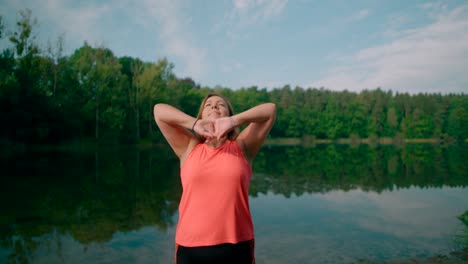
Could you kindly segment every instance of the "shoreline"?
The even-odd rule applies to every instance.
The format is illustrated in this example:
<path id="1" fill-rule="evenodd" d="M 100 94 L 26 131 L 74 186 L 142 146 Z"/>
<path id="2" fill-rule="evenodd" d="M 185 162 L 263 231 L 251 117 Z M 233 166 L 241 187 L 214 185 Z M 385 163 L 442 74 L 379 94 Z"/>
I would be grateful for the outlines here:
<path id="1" fill-rule="evenodd" d="M 468 138 L 462 141 L 458 141 L 451 139 L 446 140 L 437 138 L 390 138 L 386 137 L 378 138 L 350 138 L 328 139 L 317 139 L 313 137 L 305 136 L 301 138 L 296 137 L 284 138 L 268 138 L 265 143 L 265 145 L 276 146 L 312 146 L 324 144 L 331 144 L 358 145 L 362 144 L 375 145 L 393 145 L 416 144 L 439 144 L 443 145 L 452 144 L 468 143 Z"/>

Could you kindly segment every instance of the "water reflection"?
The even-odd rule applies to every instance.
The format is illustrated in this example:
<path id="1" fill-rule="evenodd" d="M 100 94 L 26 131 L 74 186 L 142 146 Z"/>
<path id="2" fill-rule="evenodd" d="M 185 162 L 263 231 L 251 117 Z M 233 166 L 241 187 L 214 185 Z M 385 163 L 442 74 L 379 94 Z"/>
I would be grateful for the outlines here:
<path id="1" fill-rule="evenodd" d="M 265 263 L 357 263 L 364 260 L 373 263 L 421 258 L 422 259 L 437 255 L 449 255 L 457 246 L 453 244 L 454 234 L 462 231 L 462 227 L 456 217 L 460 212 L 460 208 L 467 208 L 468 204 L 467 200 L 468 190 L 461 188 L 430 188 L 423 191 L 418 189 L 411 188 L 406 190 L 392 191 L 385 191 L 380 194 L 358 190 L 345 191 L 333 191 L 323 194 L 317 193 L 298 196 L 292 195 L 290 199 L 282 199 L 280 195 L 262 194 L 252 201 L 256 227 L 257 243 L 257 257 Z"/>
<path id="2" fill-rule="evenodd" d="M 414 186 L 423 188 L 448 186 L 455 187 L 459 186 L 464 187 L 468 184 L 467 145 L 451 146 L 447 148 L 426 144 L 408 145 L 403 148 L 395 146 L 382 146 L 374 148 L 366 145 L 355 147 L 344 145 L 320 145 L 315 148 L 292 147 L 272 148 L 261 152 L 256 159 L 253 169 L 256 173 L 251 190 L 251 195 L 255 196 L 259 193 L 265 194 L 270 190 L 288 197 L 293 194 L 300 195 L 304 193 L 322 193 L 334 190 L 350 190 L 358 188 L 379 193 L 385 190 L 414 187 Z"/>
<path id="3" fill-rule="evenodd" d="M 390 260 L 418 256 L 428 256 L 449 252 L 454 245 L 450 240 L 462 226 L 456 216 L 468 209 L 468 181 L 467 146 L 408 145 L 404 147 L 389 146 L 371 147 L 367 146 L 321 145 L 314 148 L 290 147 L 264 147 L 256 159 L 250 192 L 257 238 L 258 263 L 302 263 L 313 255 L 315 260 L 346 263 L 361 259 Z M 114 263 L 143 262 L 169 263 L 172 259 L 174 230 L 177 217 L 177 207 L 181 192 L 178 162 L 169 148 L 162 147 L 153 149 L 127 149 L 72 152 L 56 151 L 32 151 L 2 158 L 2 182 L 0 196 L 0 262 L 45 263 L 61 262 L 74 263 L 110 262 Z M 297 259 L 284 258 L 294 253 Z"/>
<path id="4" fill-rule="evenodd" d="M 0 217 L 0 247 L 9 251 L 8 259 L 12 262 L 26 262 L 33 259 L 33 253 L 56 240 L 59 244 L 70 239 L 83 245 L 108 242 L 119 232 L 130 232 L 148 226 L 157 226 L 161 232 L 175 224 L 173 216 L 176 211 L 180 194 L 178 170 L 174 165 L 176 161 L 169 149 L 162 149 L 158 151 L 142 151 L 133 149 L 119 151 L 79 152 L 33 152 L 3 160 L 4 176 L 0 197 L 2 213 Z M 58 256 L 62 246 L 56 246 Z"/>

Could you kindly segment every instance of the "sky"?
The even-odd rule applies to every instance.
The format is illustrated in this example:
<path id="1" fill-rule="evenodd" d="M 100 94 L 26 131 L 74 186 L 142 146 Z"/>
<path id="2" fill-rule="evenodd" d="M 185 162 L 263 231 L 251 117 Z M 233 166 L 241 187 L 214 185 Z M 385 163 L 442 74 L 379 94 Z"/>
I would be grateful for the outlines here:
<path id="1" fill-rule="evenodd" d="M 0 12 L 7 30 L 13 30 L 18 11 L 29 7 L 38 21 L 36 32 L 43 47 L 49 42 L 55 42 L 60 35 L 64 35 L 66 55 L 70 55 L 86 41 L 93 46 L 104 46 L 112 50 L 117 57 L 129 56 L 151 62 L 166 58 L 174 64 L 174 73 L 181 78 L 189 77 L 202 86 L 214 87 L 219 86 L 235 89 L 254 86 L 270 89 L 286 86 L 308 88 L 322 88 L 338 91 L 346 90 L 355 92 L 379 88 L 396 92 L 421 93 L 468 93 L 468 1 L 370 0 L 330 0 L 326 1 L 302 0 L 146 0 L 135 1 L 130 0 L 0 0 Z M 12 46 L 5 41 L 1 41 L 1 49 Z"/>

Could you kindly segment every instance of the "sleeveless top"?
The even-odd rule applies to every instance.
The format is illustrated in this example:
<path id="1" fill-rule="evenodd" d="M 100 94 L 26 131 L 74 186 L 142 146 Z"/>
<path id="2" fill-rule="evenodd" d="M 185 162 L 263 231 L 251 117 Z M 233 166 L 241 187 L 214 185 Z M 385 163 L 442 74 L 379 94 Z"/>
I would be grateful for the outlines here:
<path id="1" fill-rule="evenodd" d="M 242 151 L 236 142 L 228 140 L 223 144 L 214 150 L 203 143 L 198 144 L 187 157 L 181 168 L 181 179 L 183 191 L 179 207 L 179 219 L 176 232 L 175 244 L 190 247 L 215 245 L 225 243 L 235 243 L 254 239 L 253 224 L 248 199 L 248 189 L 252 175 L 252 171 Z"/>

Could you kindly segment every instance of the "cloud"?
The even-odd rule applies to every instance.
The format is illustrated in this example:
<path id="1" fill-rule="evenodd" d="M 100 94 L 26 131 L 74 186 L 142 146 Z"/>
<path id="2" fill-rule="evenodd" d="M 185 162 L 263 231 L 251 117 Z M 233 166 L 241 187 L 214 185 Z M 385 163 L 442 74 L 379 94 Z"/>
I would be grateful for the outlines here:
<path id="1" fill-rule="evenodd" d="M 233 0 L 234 8 L 234 16 L 238 18 L 240 23 L 245 23 L 246 25 L 250 25 L 258 22 L 270 19 L 270 18 L 281 14 L 287 4 L 288 0 Z"/>
<path id="2" fill-rule="evenodd" d="M 367 9 L 363 9 L 359 11 L 358 12 L 351 16 L 351 20 L 354 21 L 358 20 L 362 20 L 366 18 L 371 14 L 371 10 Z"/>
<path id="3" fill-rule="evenodd" d="M 16 1 L 8 1 L 8 8 L 14 12 L 28 8 L 32 10 L 32 16 L 38 18 L 39 26 L 39 30 L 43 30 L 45 35 L 49 37 L 56 37 L 61 34 L 66 32 L 66 39 L 69 39 L 73 42 L 84 42 L 85 40 L 94 44 L 102 44 L 103 40 L 100 33 L 100 28 L 96 25 L 100 25 L 101 18 L 111 11 L 111 7 L 107 4 L 100 4 L 96 3 L 71 7 L 74 2 L 57 0 L 35 1 L 30 0 Z M 50 36 L 53 31 L 57 36 Z"/>
<path id="4" fill-rule="evenodd" d="M 443 223 L 454 222 L 458 220 L 453 216 L 457 215 L 459 208 L 464 207 L 462 203 L 452 201 L 460 201 L 460 197 L 466 195 L 462 188 L 430 189 L 421 190 L 415 187 L 393 191 L 385 191 L 381 193 L 368 192 L 364 192 L 360 189 L 347 192 L 339 191 L 330 192 L 324 195 L 318 195 L 318 197 L 327 203 L 326 207 L 348 215 L 355 215 L 349 218 L 355 223 L 367 230 L 381 233 L 385 233 L 402 238 L 406 237 L 411 238 L 417 237 L 436 238 L 442 234 L 450 235 L 453 231 L 451 226 Z M 433 214 L 435 210 L 439 214 Z M 430 230 L 433 232 L 426 232 Z"/>
<path id="5" fill-rule="evenodd" d="M 252 5 L 250 4 L 254 1 L 248 0 L 235 0 L 233 1 L 235 9 L 242 10 L 240 11 L 248 9 L 249 5 Z"/>
<path id="6" fill-rule="evenodd" d="M 318 81 L 312 82 L 311 87 L 322 87 L 339 90 L 345 89 L 352 90 L 371 89 L 379 87 L 396 91 L 416 93 L 421 92 L 468 92 L 468 77 L 463 70 L 468 68 L 468 4 L 449 11 L 440 11 L 435 17 L 435 22 L 424 27 L 402 30 L 389 43 L 360 50 L 345 59 L 338 61 L 340 63 L 329 71 L 327 75 Z"/>
<path id="7" fill-rule="evenodd" d="M 183 12 L 180 1 L 161 0 L 161 1 L 146 0 L 144 3 L 144 9 L 147 13 L 148 17 L 156 18 L 160 26 L 160 32 L 155 33 L 160 35 L 160 40 L 164 42 L 163 46 L 164 46 L 168 54 L 175 56 L 182 61 L 184 69 L 182 70 L 183 74 L 190 76 L 196 79 L 203 75 L 207 67 L 205 61 L 206 51 L 202 48 L 195 45 L 190 32 L 190 20 L 187 19 Z"/>
<path id="8" fill-rule="evenodd" d="M 136 26 L 146 29 L 149 35 L 144 41 L 153 41 L 154 37 L 162 42 L 163 52 L 159 49 L 162 43 L 154 43 L 154 51 L 149 51 L 155 56 L 162 53 L 179 60 L 178 69 L 181 74 L 195 78 L 199 78 L 207 67 L 205 60 L 205 51 L 195 45 L 191 34 L 190 21 L 185 14 L 181 1 L 157 0 L 158 1 L 148 0 L 141 2 L 136 2 L 128 0 L 117 0 L 110 3 L 97 1 L 85 2 L 54 0 L 35 1 L 31 0 L 8 0 L 8 10 L 15 11 L 27 8 L 33 10 L 33 16 L 38 18 L 40 30 L 44 31 L 40 36 L 45 37 L 53 32 L 56 36 L 47 36 L 53 38 L 65 33 L 65 43 L 73 43 L 72 50 L 87 40 L 91 45 L 101 45 L 128 46 L 127 43 L 117 43 L 114 39 L 121 39 L 125 31 L 136 30 L 131 26 Z M 127 19 L 125 25 L 118 19 Z M 115 52 L 115 47 L 111 47 Z"/>

